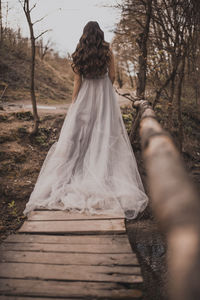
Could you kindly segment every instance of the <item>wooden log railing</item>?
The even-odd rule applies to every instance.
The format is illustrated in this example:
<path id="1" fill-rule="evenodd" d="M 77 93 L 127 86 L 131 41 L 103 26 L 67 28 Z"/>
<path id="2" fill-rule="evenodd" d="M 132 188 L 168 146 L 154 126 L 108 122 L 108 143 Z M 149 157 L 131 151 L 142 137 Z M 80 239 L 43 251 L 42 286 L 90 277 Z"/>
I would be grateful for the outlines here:
<path id="1" fill-rule="evenodd" d="M 168 248 L 167 253 L 168 277 L 168 296 L 170 300 L 200 300 L 200 199 L 196 187 L 187 173 L 183 160 L 169 133 L 163 129 L 157 120 L 155 113 L 148 101 L 135 99 L 127 94 L 120 94 L 133 102 L 132 106 L 137 109 L 136 122 L 139 120 L 139 131 L 141 140 L 142 154 L 147 174 L 147 182 L 151 199 L 153 212 L 166 236 Z"/>
<path id="2" fill-rule="evenodd" d="M 147 174 L 147 180 L 153 211 L 163 230 L 166 235 L 168 246 L 168 252 L 167 256 L 168 266 L 168 284 L 169 298 L 175 300 L 200 300 L 200 204 L 200 199 L 196 187 L 188 175 L 180 154 L 175 146 L 169 133 L 164 130 L 156 119 L 155 114 L 149 102 L 145 100 L 139 100 L 134 102 L 133 107 L 135 107 L 140 115 L 140 133 L 142 148 L 142 153 Z"/>

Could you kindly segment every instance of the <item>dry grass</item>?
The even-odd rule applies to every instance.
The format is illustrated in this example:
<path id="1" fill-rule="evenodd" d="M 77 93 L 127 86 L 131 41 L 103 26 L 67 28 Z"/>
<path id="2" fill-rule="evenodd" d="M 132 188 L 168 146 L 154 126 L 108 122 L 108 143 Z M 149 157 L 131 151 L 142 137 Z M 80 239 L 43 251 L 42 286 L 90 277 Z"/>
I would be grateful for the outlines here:
<path id="1" fill-rule="evenodd" d="M 48 103 L 53 101 L 60 102 L 66 101 L 69 102 L 71 101 L 71 97 L 73 84 L 73 76 L 70 65 L 69 61 L 67 59 L 51 56 L 47 57 L 45 60 L 41 60 L 37 55 L 36 60 L 36 71 L 35 82 L 37 101 L 41 103 Z M 6 83 L 8 87 L 4 96 L 3 101 L 16 101 L 20 100 L 26 101 L 30 101 L 30 94 L 29 90 L 30 80 L 30 58 L 22 56 L 16 55 L 16 53 L 12 51 L 5 51 L 9 49 L 2 48 L 0 51 L 0 85 Z"/>

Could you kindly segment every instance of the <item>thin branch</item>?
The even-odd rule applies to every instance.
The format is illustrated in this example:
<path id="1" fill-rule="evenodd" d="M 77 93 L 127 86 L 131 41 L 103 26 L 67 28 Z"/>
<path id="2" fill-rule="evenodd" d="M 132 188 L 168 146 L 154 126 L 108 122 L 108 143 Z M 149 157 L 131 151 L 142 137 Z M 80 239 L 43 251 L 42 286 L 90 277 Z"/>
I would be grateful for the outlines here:
<path id="1" fill-rule="evenodd" d="M 52 31 L 49 29 L 42 32 L 42 33 L 38 35 L 35 39 L 36 40 L 46 33 L 47 32 Z"/>
<path id="2" fill-rule="evenodd" d="M 7 88 L 8 88 L 8 85 L 6 83 L 4 86 L 4 89 L 1 95 L 0 96 L 0 101 L 2 99 L 5 93 Z"/>
<path id="3" fill-rule="evenodd" d="M 18 0 L 18 1 L 22 7 L 23 8 L 24 8 L 24 4 L 22 0 Z"/>
<path id="4" fill-rule="evenodd" d="M 133 103 L 139 99 L 136 97 L 133 98 L 130 93 L 122 93 L 124 94 L 121 93 L 115 88 L 116 93 L 121 96 L 124 97 L 129 100 L 133 102 Z"/>
<path id="5" fill-rule="evenodd" d="M 142 27 L 143 30 L 145 27 L 142 23 L 143 22 L 139 21 L 136 17 L 135 21 Z"/>
<path id="6" fill-rule="evenodd" d="M 32 10 L 36 7 L 37 3 L 35 3 L 31 9 L 29 10 L 30 14 Z"/>
<path id="7" fill-rule="evenodd" d="M 46 15 L 42 17 L 34 22 L 33 21 L 33 25 L 34 25 L 39 22 L 41 21 L 49 15 Z"/>

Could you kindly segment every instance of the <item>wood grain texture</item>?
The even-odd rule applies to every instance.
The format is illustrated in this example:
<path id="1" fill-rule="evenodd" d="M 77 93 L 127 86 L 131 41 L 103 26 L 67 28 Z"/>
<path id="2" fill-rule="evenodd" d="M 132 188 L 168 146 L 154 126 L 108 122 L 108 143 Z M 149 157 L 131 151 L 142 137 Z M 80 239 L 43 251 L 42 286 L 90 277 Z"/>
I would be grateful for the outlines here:
<path id="1" fill-rule="evenodd" d="M 0 263 L 0 278 L 8 278 L 31 279 L 54 280 L 63 280 L 67 281 L 71 280 L 82 281 L 95 281 L 107 282 L 138 283 L 142 282 L 141 272 L 139 267 L 115 266 L 90 266 L 78 265 L 78 269 L 76 265 L 62 265 L 30 263 Z"/>
<path id="2" fill-rule="evenodd" d="M 33 280 L 33 279 L 28 280 L 14 279 L 0 279 L 0 293 L 3 293 L 7 295 L 28 296 L 39 297 L 53 297 L 57 299 L 65 298 L 63 299 L 76 298 L 85 299 L 85 297 L 90 297 L 90 299 L 119 299 L 123 300 L 127 299 L 141 299 L 143 293 L 137 288 L 135 288 L 130 285 L 128 289 L 120 283 L 94 282 L 78 282 L 56 281 Z"/>
<path id="3" fill-rule="evenodd" d="M 25 234 L 22 233 L 18 234 L 12 234 L 5 239 L 4 242 L 9 243 L 25 243 L 23 242 L 30 243 L 40 243 L 71 244 L 80 244 L 78 245 L 85 244 L 94 244 L 98 245 L 101 244 L 110 245 L 114 245 L 125 244 L 129 246 L 129 242 L 128 238 L 126 234 L 98 235 L 58 235 L 32 234 L 27 233 Z"/>
<path id="4" fill-rule="evenodd" d="M 107 245 L 101 244 L 97 245 L 93 244 L 89 245 L 84 244 L 80 245 L 76 244 L 72 245 L 68 244 L 55 244 L 30 243 L 4 243 L 0 245 L 0 250 L 5 251 L 3 250 L 8 251 L 8 250 L 13 251 L 34 251 L 53 252 L 57 253 L 60 252 L 68 253 L 66 252 L 77 253 L 132 253 L 132 249 L 131 249 L 130 245 L 123 244 L 117 245 Z"/>
<path id="5" fill-rule="evenodd" d="M 116 265 L 120 266 L 124 265 L 128 266 L 133 265 L 139 265 L 138 261 L 134 253 L 126 254 L 121 253 L 119 254 L 110 254 L 102 253 L 101 255 L 94 253 L 60 253 L 48 252 L 16 251 L 0 251 L 0 262 L 19 262 L 17 263 L 23 262 L 36 263 L 34 262 L 46 264 L 79 265 Z"/>
<path id="6" fill-rule="evenodd" d="M 114 216 L 97 215 L 95 216 L 86 216 L 83 214 L 71 214 L 61 211 L 54 211 L 38 210 L 32 212 L 19 230 L 17 234 L 13 234 L 6 238 L 0 246 L 0 299 L 10 300 L 51 299 L 71 299 L 75 300 L 88 299 L 133 299 L 137 300 L 142 299 L 142 294 L 141 289 L 143 281 L 139 264 L 135 253 L 133 253 L 126 233 L 124 218 L 118 215 Z"/>
<path id="7" fill-rule="evenodd" d="M 93 220 L 102 219 L 100 220 L 109 219 L 124 219 L 124 215 L 120 214 L 108 215 L 110 214 L 94 214 L 94 215 L 83 213 L 72 213 L 65 211 L 57 210 L 59 211 L 43 210 L 41 211 L 33 211 L 29 214 L 28 219 L 29 221 L 48 220 L 60 220 L 58 221 L 65 220 Z"/>
<path id="8" fill-rule="evenodd" d="M 95 234 L 99 233 L 100 234 L 104 233 L 108 234 L 117 233 L 125 233 L 126 231 L 125 225 L 123 219 L 110 219 L 106 220 L 78 220 L 74 221 L 70 220 L 62 221 L 25 221 L 24 223 L 18 231 L 18 232 L 47 233 L 64 233 L 85 234 Z"/>

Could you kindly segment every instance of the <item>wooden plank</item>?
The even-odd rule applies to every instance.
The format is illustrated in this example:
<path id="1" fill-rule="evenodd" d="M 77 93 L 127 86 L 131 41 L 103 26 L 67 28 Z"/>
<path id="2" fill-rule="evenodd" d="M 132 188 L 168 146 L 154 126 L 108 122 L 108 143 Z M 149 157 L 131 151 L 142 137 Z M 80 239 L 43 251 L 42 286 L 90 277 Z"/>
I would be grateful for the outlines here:
<path id="1" fill-rule="evenodd" d="M 130 254 L 101 254 L 101 255 L 93 253 L 87 254 L 89 253 L 63 253 L 41 252 L 34 252 L 12 251 L 0 251 L 0 262 L 18 262 L 18 263 L 22 262 L 35 263 L 35 262 L 40 263 L 54 264 L 83 265 L 116 265 L 120 266 L 124 265 L 128 266 L 133 265 L 139 265 L 136 255 L 134 253 Z"/>
<path id="2" fill-rule="evenodd" d="M 2 251 L 6 250 L 7 251 L 34 251 L 53 252 L 57 253 L 59 252 L 86 253 L 132 253 L 132 250 L 130 245 L 123 244 L 119 245 L 105 245 L 101 244 L 97 245 L 93 244 L 89 245 L 81 244 L 83 245 L 73 244 L 74 245 L 66 244 L 55 244 L 29 243 L 5 243 L 5 242 L 0 245 L 0 250 Z"/>
<path id="3" fill-rule="evenodd" d="M 111 245 L 116 244 L 125 244 L 129 245 L 129 241 L 127 236 L 126 234 L 100 235 L 45 235 L 35 234 L 37 235 L 29 234 L 25 234 L 21 233 L 19 234 L 12 234 L 5 239 L 4 242 L 9 243 L 19 243 L 23 242 L 32 243 L 46 243 L 67 244 L 80 244 L 78 245 L 85 244 L 107 244 Z"/>
<path id="4" fill-rule="evenodd" d="M 57 265 L 53 264 L 23 263 L 0 263 L 0 278 L 8 278 L 31 279 L 54 280 L 64 280 L 69 281 L 69 280 L 97 282 L 97 281 L 104 282 L 140 283 L 142 282 L 141 271 L 139 267 L 115 266 L 89 266 L 79 265 L 78 270 L 76 265 Z"/>
<path id="5" fill-rule="evenodd" d="M 39 300 L 42 299 L 68 299 L 79 300 L 87 298 L 94 299 L 142 299 L 142 293 L 140 289 L 143 281 L 141 274 L 141 270 L 135 253 L 133 253 L 126 233 L 124 218 L 97 216 L 88 220 L 88 216 L 72 214 L 70 216 L 63 211 L 34 211 L 29 215 L 30 219 L 24 223 L 17 234 L 9 236 L 0 246 L 0 295 L 0 299 L 7 299 L 27 300 L 35 298 Z"/>
<path id="6" fill-rule="evenodd" d="M 28 219 L 29 221 L 50 220 L 60 220 L 58 221 L 65 220 L 91 220 L 102 219 L 100 220 L 109 219 L 124 219 L 124 214 L 116 214 L 112 215 L 106 214 L 99 214 L 101 215 L 96 214 L 92 215 L 93 214 L 79 213 L 72 213 L 65 211 L 59 210 L 55 211 L 47 210 L 43 210 L 41 211 L 33 211 L 29 214 Z"/>
<path id="7" fill-rule="evenodd" d="M 112 219 L 108 220 L 92 220 L 70 221 L 72 220 L 66 221 L 25 221 L 24 223 L 18 231 L 18 232 L 47 233 L 62 233 L 83 234 L 97 234 L 97 233 L 101 234 L 106 233 L 106 234 L 111 233 L 109 234 L 116 233 L 125 233 L 126 231 L 125 225 L 123 219 Z"/>
<path id="8" fill-rule="evenodd" d="M 75 298 L 82 298 L 90 297 L 90 299 L 128 299 L 141 299 L 142 295 L 142 292 L 132 284 L 126 284 L 126 287 L 119 283 L 101 282 L 78 282 L 56 281 L 31 280 L 11 279 L 0 279 L 0 294 L 23 296 L 30 296 L 36 297 L 37 300 L 40 297 L 53 297 L 57 299 L 64 298 L 64 299 Z"/>

